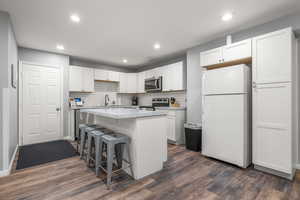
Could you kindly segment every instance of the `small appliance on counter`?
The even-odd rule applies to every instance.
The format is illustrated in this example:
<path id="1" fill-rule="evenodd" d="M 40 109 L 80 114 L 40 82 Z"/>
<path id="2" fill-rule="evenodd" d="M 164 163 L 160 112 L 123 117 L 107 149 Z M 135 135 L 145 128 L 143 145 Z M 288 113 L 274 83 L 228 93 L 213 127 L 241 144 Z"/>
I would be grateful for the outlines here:
<path id="1" fill-rule="evenodd" d="M 171 107 L 180 107 L 180 104 L 176 102 L 176 101 L 175 97 L 171 97 L 170 99 L 170 103 Z"/>
<path id="2" fill-rule="evenodd" d="M 155 107 L 169 107 L 170 99 L 168 98 L 153 98 L 152 101 L 152 106 Z"/>
<path id="3" fill-rule="evenodd" d="M 69 99 L 70 107 L 83 106 L 84 104 L 84 103 L 82 99 L 83 98 L 71 98 Z"/>
<path id="4" fill-rule="evenodd" d="M 132 99 L 132 106 L 137 106 L 138 104 L 138 97 L 137 96 L 133 96 Z"/>

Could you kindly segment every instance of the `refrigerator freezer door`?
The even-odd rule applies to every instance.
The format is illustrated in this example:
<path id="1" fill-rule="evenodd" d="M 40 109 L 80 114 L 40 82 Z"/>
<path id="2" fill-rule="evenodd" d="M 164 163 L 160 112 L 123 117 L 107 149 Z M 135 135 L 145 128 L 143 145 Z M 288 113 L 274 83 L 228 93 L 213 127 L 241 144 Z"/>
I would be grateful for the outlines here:
<path id="1" fill-rule="evenodd" d="M 203 75 L 203 91 L 204 95 L 229 94 L 235 94 L 246 93 L 248 92 L 249 84 L 249 68 L 245 65 L 237 65 L 235 66 L 205 71 Z"/>
<path id="2" fill-rule="evenodd" d="M 202 153 L 207 156 L 219 159 L 243 167 L 247 167 L 249 164 L 249 152 L 248 115 L 248 95 L 217 95 L 213 96 L 204 96 L 204 105 L 203 128 Z"/>

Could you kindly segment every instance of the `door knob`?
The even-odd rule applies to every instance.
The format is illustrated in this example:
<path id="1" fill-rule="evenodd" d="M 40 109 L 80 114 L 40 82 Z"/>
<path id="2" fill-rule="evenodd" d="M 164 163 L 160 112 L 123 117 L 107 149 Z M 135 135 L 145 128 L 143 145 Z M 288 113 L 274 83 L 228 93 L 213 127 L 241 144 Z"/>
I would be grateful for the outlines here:
<path id="1" fill-rule="evenodd" d="M 56 108 L 56 111 L 59 112 L 60 110 L 60 108 Z"/>
<path id="2" fill-rule="evenodd" d="M 252 82 L 252 87 L 255 88 L 256 88 L 256 82 Z"/>

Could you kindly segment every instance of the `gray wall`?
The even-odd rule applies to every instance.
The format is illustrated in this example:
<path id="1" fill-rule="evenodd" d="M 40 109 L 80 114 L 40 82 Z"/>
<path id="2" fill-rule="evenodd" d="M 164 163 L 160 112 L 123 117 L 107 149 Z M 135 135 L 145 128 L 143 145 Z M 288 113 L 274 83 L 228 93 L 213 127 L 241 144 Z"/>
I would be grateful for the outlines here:
<path id="1" fill-rule="evenodd" d="M 18 50 L 19 50 L 19 60 L 41 64 L 58 65 L 63 67 L 64 80 L 63 83 L 63 100 L 64 98 L 63 107 L 63 120 L 64 118 L 63 132 L 64 136 L 68 136 L 68 111 L 69 105 L 68 101 L 69 97 L 69 56 L 58 54 L 51 53 L 43 51 L 36 50 L 25 48 L 20 47 Z"/>
<path id="2" fill-rule="evenodd" d="M 174 57 L 161 60 L 157 62 L 152 62 L 154 63 L 145 66 L 141 66 L 141 67 L 136 69 L 136 72 L 146 71 L 147 70 L 159 67 L 165 65 L 171 64 L 177 62 L 182 61 L 184 62 L 184 66 L 186 69 L 186 53 L 179 55 Z"/>
<path id="3" fill-rule="evenodd" d="M 17 106 L 17 89 L 11 87 L 11 70 L 10 68 L 11 64 L 17 65 L 18 56 L 17 51 L 17 46 L 12 26 L 11 25 L 10 18 L 8 14 L 4 12 L 0 12 L 0 72 L 0 114 L 1 112 L 0 121 L 0 170 L 7 170 L 13 154 L 18 142 L 18 132 L 17 125 L 18 121 Z M 7 89 L 9 97 L 9 105 L 4 105 L 3 104 L 3 89 Z M 3 106 L 9 106 L 9 116 L 4 118 L 2 114 L 3 112 Z M 8 133 L 3 133 L 3 122 L 9 122 L 5 125 L 8 127 Z M 8 162 L 5 167 L 4 159 L 7 159 Z"/>
<path id="4" fill-rule="evenodd" d="M 203 44 L 197 46 L 188 50 L 187 53 L 187 120 L 191 122 L 200 123 L 201 121 L 201 114 L 202 110 L 201 103 L 201 84 L 202 70 L 200 66 L 200 52 L 225 45 L 225 38 L 218 38 L 210 42 Z M 300 29 L 300 14 L 295 14 L 284 17 L 275 20 L 261 25 L 256 26 L 252 28 L 235 33 L 227 33 L 232 34 L 233 42 L 235 42 L 253 37 L 270 32 L 291 26 L 298 33 Z"/>
<path id="5" fill-rule="evenodd" d="M 3 98 L 2 91 L 3 88 L 7 87 L 7 81 L 8 83 L 7 76 L 8 78 L 6 71 L 7 73 L 8 59 L 7 61 L 8 55 L 8 31 L 7 33 L 8 27 L 8 16 L 6 13 L 0 12 L 0 61 L 0 72 L 1 70 L 0 77 L 0 170 L 4 169 L 3 168 L 3 153 L 1 152 L 4 152 L 3 145 L 3 137 L 2 126 L 3 128 L 2 120 L 3 122 L 2 113 L 2 103 L 3 105 L 2 98 Z"/>
<path id="6" fill-rule="evenodd" d="M 105 64 L 94 61 L 72 57 L 70 57 L 70 65 L 80 66 L 85 67 L 89 67 L 93 68 L 104 69 L 113 71 L 126 72 L 134 72 L 137 70 L 133 68 L 126 68 L 122 67 L 112 66 Z"/>
<path id="7" fill-rule="evenodd" d="M 18 144 L 18 125 L 15 124 L 18 123 L 18 88 L 13 88 L 11 85 L 11 65 L 18 66 L 18 49 L 16 40 L 12 25 L 11 26 L 11 22 L 9 27 L 8 54 L 8 86 L 10 89 L 10 98 L 9 119 L 9 149 L 9 161 L 10 163 L 12 158 L 13 160 L 13 154 Z"/>

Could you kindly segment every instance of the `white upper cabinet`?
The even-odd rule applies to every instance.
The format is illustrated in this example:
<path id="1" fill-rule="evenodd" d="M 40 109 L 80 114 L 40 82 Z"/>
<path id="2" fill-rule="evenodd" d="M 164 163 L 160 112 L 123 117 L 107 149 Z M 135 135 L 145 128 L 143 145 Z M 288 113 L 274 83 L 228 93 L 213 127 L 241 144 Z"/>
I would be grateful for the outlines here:
<path id="1" fill-rule="evenodd" d="M 120 73 L 120 77 L 119 92 L 122 93 L 137 93 L 137 73 Z"/>
<path id="2" fill-rule="evenodd" d="M 137 93 L 137 73 L 127 73 L 127 92 L 130 93 Z"/>
<path id="3" fill-rule="evenodd" d="M 158 78 L 156 77 L 162 76 L 162 71 L 160 66 L 159 68 L 155 68 L 150 70 L 145 71 L 145 77 L 146 79 L 154 77 Z"/>
<path id="4" fill-rule="evenodd" d="M 94 69 L 92 68 L 84 68 L 82 69 L 83 77 L 83 82 L 82 80 L 83 90 L 85 92 L 94 92 Z"/>
<path id="5" fill-rule="evenodd" d="M 94 80 L 101 81 L 106 81 L 119 82 L 120 80 L 120 72 L 106 70 L 100 69 L 95 69 L 95 73 Z"/>
<path id="6" fill-rule="evenodd" d="M 221 63 L 226 62 L 237 60 L 250 57 L 252 56 L 252 39 L 242 41 L 238 42 L 218 48 L 207 51 L 201 52 L 200 55 L 200 66 L 202 66 L 203 67 Z"/>
<path id="7" fill-rule="evenodd" d="M 122 93 L 127 93 L 127 87 L 128 83 L 127 78 L 127 73 L 120 73 L 119 76 L 120 81 L 119 84 L 119 92 Z"/>
<path id="8" fill-rule="evenodd" d="M 110 71 L 108 73 L 108 80 L 110 81 L 119 82 L 120 80 L 120 72 Z"/>
<path id="9" fill-rule="evenodd" d="M 82 83 L 83 82 L 82 71 L 81 67 L 75 66 L 70 66 L 69 71 L 69 91 L 73 91 L 76 92 L 81 91 L 83 90 Z"/>
<path id="10" fill-rule="evenodd" d="M 183 90 L 185 89 L 184 80 L 184 75 L 183 62 L 179 62 L 165 66 L 161 68 L 162 72 L 163 79 L 162 82 L 163 87 L 163 91 L 170 91 Z"/>
<path id="11" fill-rule="evenodd" d="M 200 65 L 203 66 L 207 66 L 216 64 L 221 63 L 223 58 L 222 51 L 222 47 L 220 48 L 218 48 L 203 52 L 200 53 Z"/>
<path id="12" fill-rule="evenodd" d="M 137 73 L 120 73 L 120 79 L 119 92 L 122 93 L 145 93 L 144 84 L 145 86 L 145 79 L 149 78 L 162 76 L 162 81 L 163 91 L 172 91 L 185 90 L 185 77 L 183 62 L 181 62 L 183 61 L 168 65 Z"/>
<path id="13" fill-rule="evenodd" d="M 109 80 L 109 71 L 107 70 L 99 69 L 95 69 L 95 73 L 94 80 Z"/>
<path id="14" fill-rule="evenodd" d="M 291 28 L 278 31 L 257 37 L 253 38 L 253 81 L 257 83 L 269 83 L 284 82 L 291 81 L 291 75 L 292 55 L 292 32 Z"/>
<path id="15" fill-rule="evenodd" d="M 237 60 L 250 57 L 252 56 L 252 41 L 253 40 L 250 39 L 246 40 L 228 45 L 224 46 L 223 49 L 223 61 L 226 62 Z"/>
<path id="16" fill-rule="evenodd" d="M 137 83 L 137 93 L 145 93 L 145 80 L 146 72 L 139 72 L 137 75 L 137 80 L 138 78 Z"/>
<path id="17" fill-rule="evenodd" d="M 81 67 L 77 66 L 70 66 L 69 73 L 69 91 L 74 92 L 93 92 L 94 90 L 94 69 L 90 68 Z"/>

